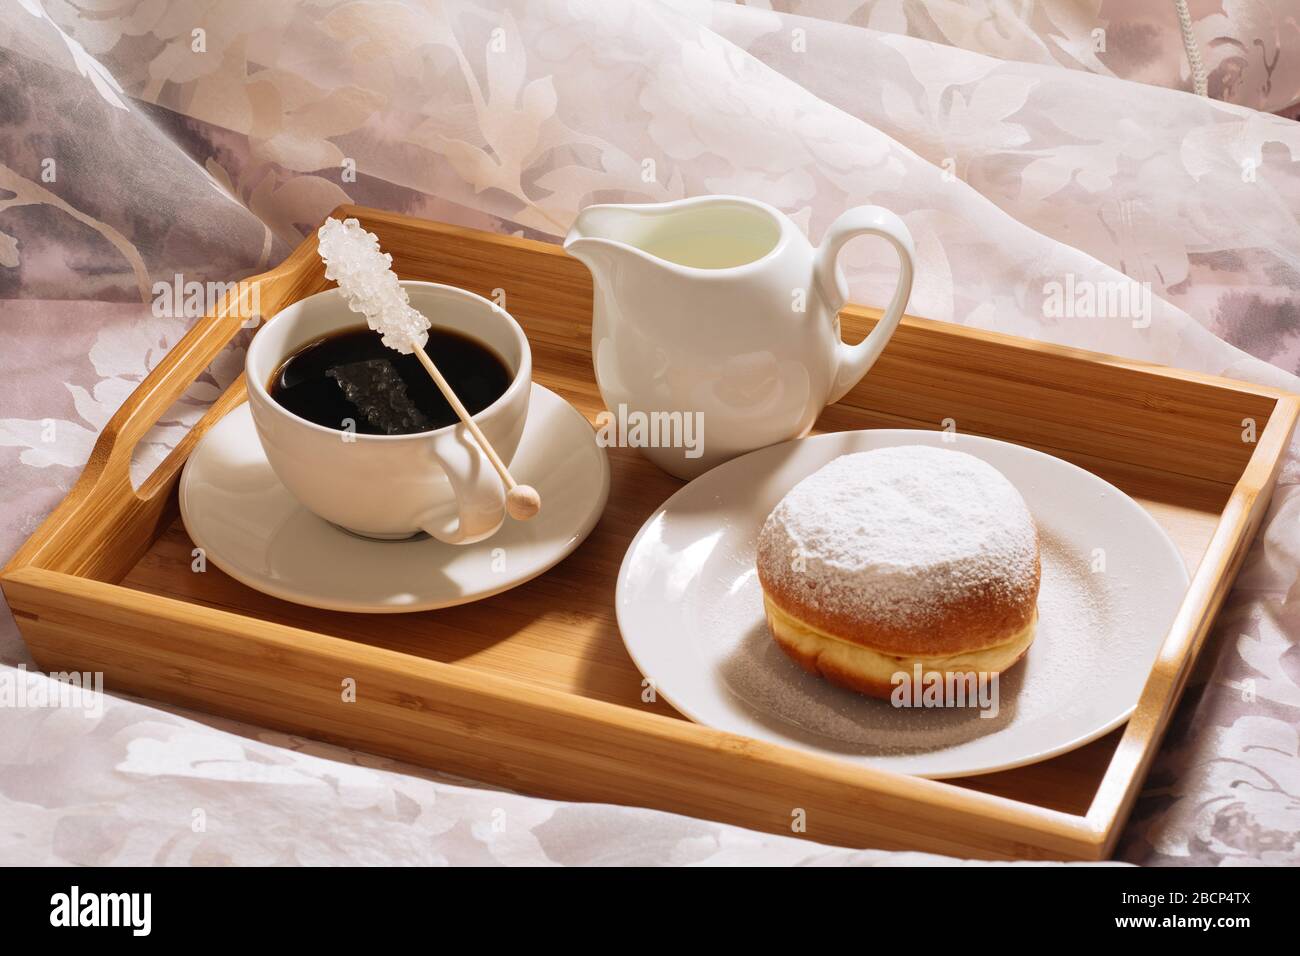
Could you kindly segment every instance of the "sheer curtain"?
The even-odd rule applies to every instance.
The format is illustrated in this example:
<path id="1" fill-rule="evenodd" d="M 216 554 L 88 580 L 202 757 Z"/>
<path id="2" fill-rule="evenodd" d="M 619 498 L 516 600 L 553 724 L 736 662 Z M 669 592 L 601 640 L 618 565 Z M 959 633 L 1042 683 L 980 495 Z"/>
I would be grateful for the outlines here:
<path id="1" fill-rule="evenodd" d="M 1204 65 L 1210 98 L 1196 96 L 1174 2 L 799 2 L 763 4 L 565 0 L 508 3 L 221 0 L 17 0 L 0 11 L 0 284 L 0 471 L 14 503 L 0 537 L 8 555 L 68 488 L 107 417 L 192 320 L 153 314 L 153 282 L 236 278 L 266 269 L 339 202 L 352 201 L 427 217 L 554 240 L 586 202 L 656 200 L 709 192 L 752 194 L 788 211 L 814 239 L 845 206 L 872 201 L 898 211 L 917 239 L 916 314 L 1299 389 L 1300 125 L 1276 115 L 1298 99 L 1300 36 L 1283 0 L 1188 4 L 1192 46 Z M 646 845 L 658 861 L 799 860 L 814 847 L 648 812 L 547 803 L 451 785 L 386 763 L 211 720 L 196 725 L 143 705 L 114 701 L 94 726 L 49 715 L 4 713 L 27 752 L 75 754 L 87 762 L 72 781 L 36 760 L 22 788 L 0 779 L 5 811 L 32 818 L 29 859 L 77 857 L 61 835 L 84 827 L 101 861 L 348 859 L 372 825 L 385 832 L 374 853 L 403 855 L 408 830 L 429 837 L 421 851 L 463 861 L 483 853 L 512 861 L 636 860 Z M 1300 507 L 1294 458 L 1216 636 L 1228 646 L 1210 683 L 1187 700 L 1123 846 L 1134 862 L 1297 860 L 1300 688 L 1291 661 L 1300 623 L 1286 599 L 1300 572 L 1292 527 Z M 1147 283 L 1152 305 L 1145 319 L 1054 317 L 1044 290 L 1065 280 Z M 220 833 L 194 833 L 182 809 L 197 790 L 294 834 L 305 806 L 331 825 L 273 842 L 233 821 Z M 153 434 L 144 465 L 157 460 L 240 369 L 233 349 Z M 880 305 L 893 283 L 891 253 L 861 242 L 845 258 L 855 300 Z M 490 808 L 507 799 L 522 824 L 505 837 L 489 828 Z M 0 655 L 13 666 L 30 660 L 10 625 Z M 128 814 L 130 839 L 114 840 Z"/>

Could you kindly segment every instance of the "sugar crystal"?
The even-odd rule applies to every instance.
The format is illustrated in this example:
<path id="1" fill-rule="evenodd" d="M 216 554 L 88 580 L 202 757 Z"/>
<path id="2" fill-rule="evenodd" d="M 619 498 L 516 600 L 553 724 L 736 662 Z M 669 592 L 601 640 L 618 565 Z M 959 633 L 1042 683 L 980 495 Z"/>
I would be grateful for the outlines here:
<path id="1" fill-rule="evenodd" d="M 391 269 L 392 256 L 381 251 L 377 236 L 363 229 L 356 218 L 340 221 L 330 217 L 318 230 L 318 252 L 326 264 L 325 276 L 337 283 L 351 310 L 364 315 L 370 328 L 380 333 L 384 345 L 408 355 L 416 348 L 423 348 L 427 341 L 430 323 L 421 313 L 410 305 L 407 293 Z"/>

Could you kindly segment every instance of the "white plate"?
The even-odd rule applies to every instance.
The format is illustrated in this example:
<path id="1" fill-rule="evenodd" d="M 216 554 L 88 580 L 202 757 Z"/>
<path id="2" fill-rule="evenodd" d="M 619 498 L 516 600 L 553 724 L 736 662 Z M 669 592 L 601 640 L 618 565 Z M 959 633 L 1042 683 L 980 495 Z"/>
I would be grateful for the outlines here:
<path id="1" fill-rule="evenodd" d="M 594 528 L 609 495 L 609 469 L 605 450 L 597 445 L 592 427 L 579 412 L 554 393 L 534 383 L 525 430 L 510 469 L 518 481 L 536 486 L 544 502 L 540 515 L 528 522 L 507 521 L 496 535 L 476 545 L 448 546 L 426 536 L 400 541 L 375 541 L 348 533 L 308 512 L 278 481 L 265 458 L 246 404 L 232 411 L 205 435 L 189 458 L 180 483 L 180 507 L 188 535 L 214 565 L 248 586 L 281 599 L 325 609 L 378 613 L 426 610 L 466 603 L 499 593 L 536 577 L 570 554 Z"/>
<path id="2" fill-rule="evenodd" d="M 1128 719 L 1189 582 L 1176 545 L 1137 503 L 1097 476 L 1040 452 L 987 438 L 908 430 L 876 430 L 828 434 L 763 449 L 717 467 L 681 489 L 647 520 L 625 555 L 617 584 L 617 616 L 628 652 L 658 693 L 688 718 L 716 728 L 878 767 L 935 779 L 1014 768 L 1057 755 L 1100 737 Z M 766 627 L 754 562 L 757 534 L 770 510 L 793 485 L 840 455 L 906 444 L 933 445 L 974 454 L 1002 472 L 1022 493 L 1041 530 L 1043 572 L 1037 636 L 1024 661 L 999 680 L 999 715 L 984 719 L 975 708 L 902 709 L 840 689 L 800 670 L 773 642 Z"/>

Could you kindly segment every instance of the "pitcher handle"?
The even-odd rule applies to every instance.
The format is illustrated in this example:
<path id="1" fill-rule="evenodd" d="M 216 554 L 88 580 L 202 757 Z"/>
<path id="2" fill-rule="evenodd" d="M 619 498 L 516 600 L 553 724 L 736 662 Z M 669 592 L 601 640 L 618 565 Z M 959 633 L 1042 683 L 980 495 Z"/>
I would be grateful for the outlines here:
<path id="1" fill-rule="evenodd" d="M 836 316 L 848 299 L 847 283 L 838 265 L 839 252 L 848 241 L 862 235 L 873 235 L 887 239 L 897 251 L 900 262 L 899 279 L 892 299 L 886 311 L 868 336 L 855 346 L 838 341 L 836 370 L 827 405 L 838 401 L 863 377 L 877 359 L 899 323 L 909 300 L 913 279 L 914 244 L 911 234 L 901 219 L 889 210 L 876 206 L 859 206 L 846 211 L 831 224 L 815 254 L 814 277 L 831 313 Z"/>

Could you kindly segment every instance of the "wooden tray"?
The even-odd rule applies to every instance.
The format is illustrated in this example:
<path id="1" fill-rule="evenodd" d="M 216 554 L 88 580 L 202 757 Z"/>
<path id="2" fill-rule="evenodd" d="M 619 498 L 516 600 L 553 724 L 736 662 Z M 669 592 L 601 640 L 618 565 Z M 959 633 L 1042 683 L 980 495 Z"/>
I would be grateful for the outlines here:
<path id="1" fill-rule="evenodd" d="M 127 474 L 134 445 L 238 331 L 242 321 L 229 300 L 178 343 L 107 424 L 77 485 L 0 574 L 4 592 L 35 659 L 46 670 L 102 670 L 108 690 L 142 695 L 382 754 L 549 797 L 643 805 L 789 835 L 801 809 L 808 838 L 830 844 L 920 849 L 961 856 L 1100 859 L 1109 855 L 1198 653 L 1264 512 L 1300 399 L 1271 389 L 930 321 L 906 319 L 868 377 L 819 421 L 820 430 L 881 427 L 937 428 L 951 417 L 961 430 L 1029 445 L 1086 467 L 1131 494 L 1165 527 L 1197 572 L 1127 727 L 1075 752 L 1017 770 L 941 783 L 876 771 L 695 725 L 663 703 L 642 703 L 641 677 L 623 649 L 614 617 L 614 584 L 621 557 L 643 520 L 680 485 L 631 450 L 610 449 L 613 484 L 608 509 L 588 541 L 557 568 L 522 587 L 479 603 L 442 611 L 379 618 L 313 610 L 265 597 L 215 570 L 191 572 L 191 544 L 176 514 L 176 478 L 200 435 L 245 398 L 242 380 L 233 385 L 137 491 Z M 536 378 L 593 418 L 601 409 L 590 360 L 591 285 L 586 269 L 555 246 L 344 206 L 380 237 L 402 276 L 449 283 L 487 295 L 499 287 L 533 344 Z M 257 278 L 263 314 L 327 287 L 311 236 L 279 267 Z M 847 339 L 868 331 L 876 313 L 850 306 L 842 314 Z M 339 688 L 347 676 L 357 681 L 357 701 L 344 704 Z M 1257 440 L 1242 440 L 1252 421 Z"/>

